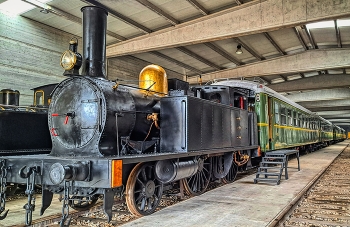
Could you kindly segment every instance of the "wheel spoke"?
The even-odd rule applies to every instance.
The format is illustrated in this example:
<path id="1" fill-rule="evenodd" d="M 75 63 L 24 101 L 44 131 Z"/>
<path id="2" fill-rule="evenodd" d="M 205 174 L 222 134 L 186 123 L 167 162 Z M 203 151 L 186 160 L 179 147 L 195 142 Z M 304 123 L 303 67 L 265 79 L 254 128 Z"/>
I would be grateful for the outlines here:
<path id="1" fill-rule="evenodd" d="M 145 209 L 146 197 L 143 197 L 141 202 L 140 209 L 140 210 L 144 211 Z"/>
<path id="2" fill-rule="evenodd" d="M 146 197 L 142 194 L 141 193 L 135 201 L 137 204 L 142 198 Z"/>
<path id="3" fill-rule="evenodd" d="M 141 173 L 143 174 L 141 174 L 144 180 L 144 182 L 147 182 L 146 169 L 147 168 L 143 168 Z"/>
<path id="4" fill-rule="evenodd" d="M 148 205 L 148 210 L 151 210 L 152 208 L 152 198 L 151 197 L 147 199 L 149 200 L 147 201 Z"/>

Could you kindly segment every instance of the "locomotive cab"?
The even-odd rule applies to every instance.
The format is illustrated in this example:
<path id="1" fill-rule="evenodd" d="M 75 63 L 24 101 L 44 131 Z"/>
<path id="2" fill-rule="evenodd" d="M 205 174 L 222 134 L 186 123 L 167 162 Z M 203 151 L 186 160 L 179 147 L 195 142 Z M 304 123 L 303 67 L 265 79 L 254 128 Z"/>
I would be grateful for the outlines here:
<path id="1" fill-rule="evenodd" d="M 192 91 L 193 91 L 195 97 L 201 98 L 219 103 L 235 107 L 246 110 L 248 106 L 248 94 L 247 90 L 240 90 L 236 88 L 221 85 L 217 86 L 210 85 L 212 86 L 198 86 L 192 87 Z"/>

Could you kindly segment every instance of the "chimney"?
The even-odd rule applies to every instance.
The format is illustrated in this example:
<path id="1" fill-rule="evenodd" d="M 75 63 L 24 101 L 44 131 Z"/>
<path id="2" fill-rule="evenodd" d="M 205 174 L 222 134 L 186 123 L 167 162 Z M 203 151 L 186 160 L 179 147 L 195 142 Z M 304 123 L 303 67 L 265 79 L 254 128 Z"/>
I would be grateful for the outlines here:
<path id="1" fill-rule="evenodd" d="M 106 76 L 105 68 L 106 64 L 106 36 L 107 18 L 108 12 L 104 9 L 100 7 L 92 6 L 86 6 L 81 9 L 83 16 L 83 61 L 82 76 L 101 77 L 105 78 Z"/>

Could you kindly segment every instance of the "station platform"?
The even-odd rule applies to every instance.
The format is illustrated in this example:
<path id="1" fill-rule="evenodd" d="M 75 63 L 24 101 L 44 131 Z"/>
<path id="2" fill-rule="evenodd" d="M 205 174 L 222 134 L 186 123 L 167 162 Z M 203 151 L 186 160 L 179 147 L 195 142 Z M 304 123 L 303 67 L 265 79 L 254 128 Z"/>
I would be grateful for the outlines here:
<path id="1" fill-rule="evenodd" d="M 192 226 L 210 227 L 215 226 L 226 227 L 257 227 L 268 226 L 283 209 L 322 171 L 334 160 L 349 143 L 350 141 L 344 141 L 337 144 L 327 147 L 306 155 L 300 156 L 300 172 L 296 169 L 288 169 L 289 180 L 282 179 L 280 185 L 265 183 L 254 184 L 255 174 L 246 177 L 229 184 L 223 186 L 163 209 L 151 215 L 140 218 L 128 223 L 124 224 L 123 227 L 133 227 L 138 226 L 142 227 L 171 226 L 194 227 Z M 297 167 L 297 160 L 293 159 L 289 161 L 289 167 L 293 166 Z"/>

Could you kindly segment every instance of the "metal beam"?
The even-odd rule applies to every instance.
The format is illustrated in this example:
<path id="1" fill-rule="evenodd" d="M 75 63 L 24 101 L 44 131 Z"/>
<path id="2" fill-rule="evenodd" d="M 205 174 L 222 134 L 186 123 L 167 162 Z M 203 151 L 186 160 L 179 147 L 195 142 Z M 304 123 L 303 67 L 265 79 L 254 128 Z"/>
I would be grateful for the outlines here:
<path id="1" fill-rule="evenodd" d="M 144 33 L 148 33 L 146 34 L 153 32 L 153 31 L 138 23 L 123 15 L 112 9 L 107 7 L 99 2 L 95 0 L 80 0 L 89 4 L 90 4 L 104 8 L 108 11 L 110 15 L 116 18 L 133 27 L 143 32 Z"/>
<path id="2" fill-rule="evenodd" d="M 180 23 L 180 22 L 162 10 L 161 9 L 150 2 L 146 0 L 135 0 L 138 2 L 151 10 L 159 15 L 165 19 L 173 25 L 176 25 Z"/>
<path id="3" fill-rule="evenodd" d="M 202 75 L 203 83 L 214 79 L 227 78 L 234 78 L 251 77 L 273 75 L 277 75 L 289 73 L 294 73 L 314 71 L 328 69 L 334 69 L 350 67 L 350 61 L 348 60 L 350 53 L 350 48 L 338 48 L 334 49 L 323 49 L 311 50 L 291 55 L 287 55 L 255 63 L 245 65 L 230 69 L 207 73 Z M 193 83 L 197 83 L 193 80 L 189 79 L 188 82 Z"/>
<path id="4" fill-rule="evenodd" d="M 257 77 L 268 84 L 271 84 L 271 80 L 266 78 L 267 77 Z"/>
<path id="5" fill-rule="evenodd" d="M 199 61 L 211 67 L 217 69 L 215 70 L 219 70 L 223 69 L 223 68 L 204 58 L 195 53 L 184 47 L 177 47 L 176 49 L 192 57 L 193 58 L 194 58 Z"/>
<path id="6" fill-rule="evenodd" d="M 186 0 L 192 5 L 199 11 L 204 15 L 208 15 L 209 13 L 209 11 L 208 11 L 200 4 L 195 0 Z"/>
<path id="7" fill-rule="evenodd" d="M 309 49 L 306 44 L 301 35 L 300 36 L 300 32 L 298 28 L 294 27 L 293 26 L 293 30 L 299 40 L 300 44 L 301 44 L 305 51 Z"/>
<path id="8" fill-rule="evenodd" d="M 342 43 L 341 39 L 340 30 L 338 26 L 337 25 L 337 20 L 334 20 L 335 29 L 336 33 L 337 40 L 337 44 L 339 48 L 342 48 Z"/>
<path id="9" fill-rule="evenodd" d="M 331 88 L 348 87 L 350 86 L 350 75 L 348 76 L 344 76 L 344 74 L 322 74 L 322 75 L 305 78 L 286 82 L 283 83 L 273 84 L 269 86 L 272 89 L 278 92 L 288 92 L 295 91 L 312 90 L 327 89 Z"/>
<path id="10" fill-rule="evenodd" d="M 230 61 L 234 63 L 239 66 L 240 65 L 244 64 L 238 60 L 230 55 L 229 53 L 215 44 L 213 43 L 204 43 L 204 45 L 205 45 L 211 49 L 225 58 Z"/>
<path id="11" fill-rule="evenodd" d="M 333 20 L 337 18 L 350 16 L 350 4 L 346 1 L 327 1 L 327 4 L 321 4 L 317 1 L 296 1 L 284 0 L 276 1 L 254 0 L 243 4 L 215 13 L 184 23 L 182 23 L 174 27 L 165 29 L 148 35 L 137 37 L 133 39 L 108 46 L 106 52 L 108 57 L 119 56 L 169 48 L 213 41 L 271 31 L 289 27 L 293 27 L 321 20 Z"/>
<path id="12" fill-rule="evenodd" d="M 318 47 L 314 40 L 314 39 L 309 29 L 304 25 L 301 26 L 301 27 L 305 32 L 308 38 L 313 49 L 318 49 Z"/>
<path id="13" fill-rule="evenodd" d="M 150 53 L 156 56 L 164 59 L 177 65 L 187 69 L 191 71 L 195 72 L 199 74 L 202 74 L 203 72 L 193 67 L 179 61 L 170 57 L 159 52 L 153 51 L 151 52 Z"/>
<path id="14" fill-rule="evenodd" d="M 350 114 L 350 111 L 348 110 L 339 110 L 339 111 L 332 109 L 334 110 L 324 111 L 317 112 L 317 114 L 323 117 L 325 116 L 336 115 L 341 116 Z"/>
<path id="15" fill-rule="evenodd" d="M 234 1 L 238 4 L 236 5 L 241 5 L 242 4 L 241 0 L 236 0 Z"/>
<path id="16" fill-rule="evenodd" d="M 345 120 L 349 119 L 350 121 L 350 115 L 344 117 L 344 116 L 333 115 L 329 115 L 324 117 L 326 119 L 344 119 Z"/>
<path id="17" fill-rule="evenodd" d="M 350 106 L 338 106 L 335 108 L 336 107 L 318 107 L 308 108 L 310 111 L 315 112 L 330 111 L 334 111 L 336 109 L 337 111 L 340 110 L 338 111 L 346 110 L 350 110 Z"/>
<path id="18" fill-rule="evenodd" d="M 253 50 L 247 45 L 238 38 L 233 38 L 233 40 L 239 44 L 241 44 L 241 46 L 245 49 L 252 55 L 259 60 L 261 60 L 259 61 L 266 59 L 262 57 Z"/>
<path id="19" fill-rule="evenodd" d="M 82 24 L 82 19 L 66 12 L 57 8 L 44 3 L 42 3 L 36 0 L 22 0 L 22 1 L 30 4 L 38 8 L 43 9 L 50 13 L 51 13 L 60 17 L 62 17 L 68 20 L 78 24 Z M 108 35 L 115 38 L 120 41 L 124 41 L 127 40 L 126 38 L 108 30 L 106 31 L 107 35 Z"/>
<path id="20" fill-rule="evenodd" d="M 277 50 L 281 55 L 286 55 L 286 54 L 279 46 L 272 38 L 267 32 L 262 33 L 265 35 L 265 36 L 270 42 Z"/>
<path id="21" fill-rule="evenodd" d="M 284 81 L 288 81 L 287 77 L 283 75 L 279 75 Z"/>
<path id="22" fill-rule="evenodd" d="M 318 90 L 306 92 L 295 94 L 288 95 L 285 97 L 297 103 L 304 102 L 311 102 L 327 100 L 329 100 L 350 99 L 350 89 L 348 88 L 338 88 L 334 89 L 328 89 Z"/>
<path id="23" fill-rule="evenodd" d="M 306 102 L 298 102 L 298 104 L 303 106 L 304 107 L 308 109 L 310 108 L 327 107 L 331 107 L 346 106 L 350 106 L 350 99 L 348 98 L 344 99 L 336 100 L 324 100 L 320 101 Z"/>

